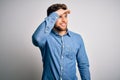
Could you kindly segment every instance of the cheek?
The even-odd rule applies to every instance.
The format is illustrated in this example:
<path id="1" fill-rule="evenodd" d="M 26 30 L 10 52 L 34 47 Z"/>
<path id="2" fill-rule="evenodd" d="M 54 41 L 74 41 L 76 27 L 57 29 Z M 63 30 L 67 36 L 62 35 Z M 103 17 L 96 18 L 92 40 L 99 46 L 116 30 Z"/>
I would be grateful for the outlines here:
<path id="1" fill-rule="evenodd" d="M 66 23 L 68 23 L 68 19 L 67 18 Z"/>
<path id="2" fill-rule="evenodd" d="M 68 19 L 66 17 L 66 22 L 68 22 Z"/>
<path id="3" fill-rule="evenodd" d="M 62 20 L 58 19 L 55 24 L 58 25 L 59 25 L 61 21 Z"/>

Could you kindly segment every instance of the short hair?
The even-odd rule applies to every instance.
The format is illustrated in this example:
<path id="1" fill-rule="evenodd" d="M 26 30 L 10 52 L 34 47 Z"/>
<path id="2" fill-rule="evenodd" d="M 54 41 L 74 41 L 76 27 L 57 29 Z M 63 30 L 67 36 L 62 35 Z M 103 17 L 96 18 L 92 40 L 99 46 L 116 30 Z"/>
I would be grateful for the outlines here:
<path id="1" fill-rule="evenodd" d="M 56 10 L 62 9 L 66 10 L 67 8 L 68 7 L 64 4 L 62 4 L 56 3 L 58 4 L 54 4 L 49 7 L 48 6 L 47 12 L 47 16 L 48 16 L 53 12 L 58 11 Z"/>

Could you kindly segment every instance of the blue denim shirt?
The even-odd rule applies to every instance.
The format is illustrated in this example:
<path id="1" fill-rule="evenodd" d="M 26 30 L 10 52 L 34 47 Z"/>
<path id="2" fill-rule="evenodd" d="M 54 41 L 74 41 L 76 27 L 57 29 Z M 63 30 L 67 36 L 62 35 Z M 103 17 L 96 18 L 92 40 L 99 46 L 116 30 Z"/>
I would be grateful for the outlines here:
<path id="1" fill-rule="evenodd" d="M 38 47 L 40 48 L 42 57 L 43 65 L 43 71 L 42 80 L 77 80 L 76 71 L 76 62 L 78 66 L 78 67 L 81 77 L 82 80 L 90 80 L 89 64 L 85 49 L 83 41 L 80 35 L 76 33 L 72 32 L 68 30 L 66 34 L 62 36 L 61 36 L 55 31 L 53 29 L 54 26 L 56 21 L 59 17 L 57 13 L 53 12 L 47 17 L 45 19 L 36 30 L 33 35 L 32 38 L 33 44 Z"/>

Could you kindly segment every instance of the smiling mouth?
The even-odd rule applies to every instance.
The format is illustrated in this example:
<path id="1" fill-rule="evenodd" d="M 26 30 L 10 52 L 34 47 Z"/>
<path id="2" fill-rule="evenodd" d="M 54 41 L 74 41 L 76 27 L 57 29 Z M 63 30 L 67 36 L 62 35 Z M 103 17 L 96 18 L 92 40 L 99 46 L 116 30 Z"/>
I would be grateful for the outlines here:
<path id="1" fill-rule="evenodd" d="M 66 27 L 66 24 L 64 23 L 62 23 L 61 26 Z"/>

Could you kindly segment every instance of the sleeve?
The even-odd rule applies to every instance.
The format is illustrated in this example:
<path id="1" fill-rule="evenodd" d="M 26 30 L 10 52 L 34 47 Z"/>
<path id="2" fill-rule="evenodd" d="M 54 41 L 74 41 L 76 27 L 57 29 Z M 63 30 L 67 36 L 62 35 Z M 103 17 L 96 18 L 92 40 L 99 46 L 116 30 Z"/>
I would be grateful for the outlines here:
<path id="1" fill-rule="evenodd" d="M 58 18 L 59 17 L 57 13 L 54 12 L 52 13 L 47 17 L 45 19 L 38 27 L 34 33 L 33 33 L 32 37 L 32 41 L 34 45 L 38 47 L 39 45 L 39 47 L 43 47 L 46 41 L 47 37 L 50 33 L 52 29 L 53 28 L 55 23 Z"/>
<path id="2" fill-rule="evenodd" d="M 91 80 L 90 75 L 89 67 L 89 63 L 87 55 L 85 49 L 84 43 L 81 37 L 79 38 L 81 38 L 80 41 L 80 46 L 76 56 L 77 59 L 78 67 L 80 74 L 82 80 Z"/>

